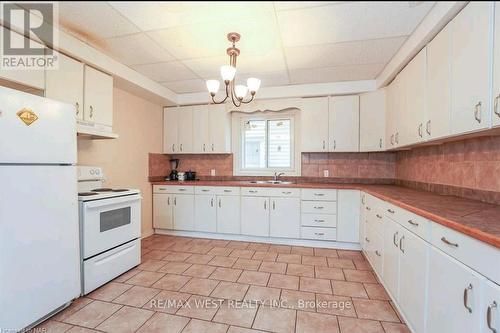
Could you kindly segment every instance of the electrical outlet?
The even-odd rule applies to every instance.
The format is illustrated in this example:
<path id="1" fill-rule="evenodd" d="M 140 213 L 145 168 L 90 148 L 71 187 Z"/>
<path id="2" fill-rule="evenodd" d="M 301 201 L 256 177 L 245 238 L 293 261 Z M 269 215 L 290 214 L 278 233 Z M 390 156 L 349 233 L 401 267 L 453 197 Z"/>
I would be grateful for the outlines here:
<path id="1" fill-rule="evenodd" d="M 210 174 L 212 175 L 210 176 L 215 176 L 216 174 L 216 170 L 215 169 L 211 169 Z"/>
<path id="2" fill-rule="evenodd" d="M 323 170 L 323 176 L 325 177 L 329 177 L 329 170 L 325 169 L 327 170 Z"/>

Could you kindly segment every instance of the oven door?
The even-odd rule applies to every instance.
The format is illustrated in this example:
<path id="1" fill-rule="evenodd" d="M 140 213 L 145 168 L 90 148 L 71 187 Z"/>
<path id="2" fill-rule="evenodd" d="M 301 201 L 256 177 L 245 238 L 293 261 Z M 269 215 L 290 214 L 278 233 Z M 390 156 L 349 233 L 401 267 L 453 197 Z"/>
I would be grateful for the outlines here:
<path id="1" fill-rule="evenodd" d="M 86 259 L 127 242 L 133 239 L 140 237 L 141 223 L 141 198 L 139 194 L 126 196 L 83 202 L 81 209 L 81 223 L 83 238 L 83 258 Z"/>

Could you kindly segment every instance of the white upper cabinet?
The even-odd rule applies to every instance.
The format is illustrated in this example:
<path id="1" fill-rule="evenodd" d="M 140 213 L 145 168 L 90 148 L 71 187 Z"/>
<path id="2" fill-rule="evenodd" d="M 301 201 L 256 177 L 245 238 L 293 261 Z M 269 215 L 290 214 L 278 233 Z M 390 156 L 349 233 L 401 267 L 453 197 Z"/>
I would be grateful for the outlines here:
<path id="1" fill-rule="evenodd" d="M 54 51 L 57 55 L 59 68 L 56 70 L 46 70 L 46 83 L 45 96 L 49 98 L 65 102 L 75 106 L 75 113 L 78 119 L 84 120 L 84 114 L 83 110 L 84 104 L 84 86 L 83 82 L 84 72 L 84 64 L 65 55 Z"/>
<path id="2" fill-rule="evenodd" d="M 320 97 L 316 98 L 307 98 L 303 99 L 302 108 L 300 113 L 301 121 L 301 152 L 327 152 L 329 148 L 329 128 L 328 130 L 329 104 L 328 97 Z"/>
<path id="3" fill-rule="evenodd" d="M 493 2 L 470 2 L 451 22 L 452 47 L 451 56 L 452 61 L 451 72 L 451 80 L 452 108 L 451 117 L 453 134 L 460 134 L 484 129 L 489 127 L 491 118 L 490 87 L 490 67 L 492 59 L 491 45 L 492 41 Z"/>
<path id="4" fill-rule="evenodd" d="M 225 105 L 207 105 L 208 115 L 208 125 L 209 141 L 205 151 L 211 153 L 231 153 L 231 113 L 226 111 Z M 196 137 L 197 133 L 195 130 L 194 134 Z"/>
<path id="5" fill-rule="evenodd" d="M 385 123 L 386 101 L 386 89 L 380 89 L 375 91 L 361 94 L 360 97 L 360 106 L 359 110 L 360 114 L 360 151 L 365 152 L 385 150 Z"/>
<path id="6" fill-rule="evenodd" d="M 395 94 L 395 86 L 396 86 L 393 80 L 386 88 L 386 102 L 385 125 L 385 140 L 386 144 L 385 145 L 386 149 L 391 149 L 395 147 L 394 136 L 396 125 Z"/>
<path id="7" fill-rule="evenodd" d="M 404 69 L 406 77 L 406 98 L 404 131 L 405 135 L 404 140 L 404 144 L 413 144 L 424 141 L 425 123 L 427 117 L 426 106 L 426 98 L 425 94 L 426 82 L 426 48 L 423 48 L 411 61 Z"/>
<path id="8" fill-rule="evenodd" d="M 209 122 L 209 113 L 208 106 L 198 106 L 193 108 L 192 114 L 193 124 L 192 123 L 193 141 L 192 152 L 197 153 L 203 153 L 207 152 L 210 148 L 210 143 L 209 126 L 207 125 Z"/>
<path id="9" fill-rule="evenodd" d="M 402 129 L 403 127 L 401 123 L 405 118 L 406 98 L 406 88 L 405 72 L 400 72 L 389 86 L 387 99 L 388 107 L 388 112 L 386 115 L 386 132 L 387 148 L 395 148 L 401 146 L 404 138 L 403 137 L 404 133 Z"/>
<path id="10" fill-rule="evenodd" d="M 40 90 L 45 90 L 45 77 L 44 70 L 40 69 L 41 70 L 5 70 L 1 69 L 0 72 L 0 82 L 3 86 L 2 80 L 13 82 L 21 85 L 26 86 Z M 27 38 L 13 31 L 8 30 L 10 31 L 12 41 L 19 40 L 20 44 L 22 39 L 25 43 Z M 31 45 L 36 45 L 42 48 L 41 44 L 35 41 L 30 41 Z M 0 33 L 3 37 L 4 27 L 0 26 Z M 10 84 L 5 84 L 8 86 Z"/>
<path id="11" fill-rule="evenodd" d="M 97 70 L 88 66 L 85 66 L 84 73 L 84 120 L 94 123 L 112 127 L 113 117 L 113 79 L 111 76 Z"/>
<path id="12" fill-rule="evenodd" d="M 333 152 L 355 152 L 359 151 L 359 96 L 355 95 L 350 96 L 339 96 L 331 97 L 329 103 L 329 150 Z"/>
<path id="13" fill-rule="evenodd" d="M 436 139 L 448 136 L 450 135 L 451 113 L 451 87 L 450 83 L 451 75 L 451 24 L 448 24 L 427 46 L 427 75 L 426 79 L 427 115 L 427 119 L 424 125 L 424 136 L 430 139 Z"/>
<path id="14" fill-rule="evenodd" d="M 493 76 L 493 98 L 494 112 L 492 115 L 492 126 L 500 126 L 500 5 L 497 1 L 495 4 L 495 24 L 494 39 L 494 53 L 493 62 L 494 69 Z"/>
<path id="15" fill-rule="evenodd" d="M 189 153 L 193 152 L 193 110 L 194 108 L 190 106 L 184 107 L 179 107 L 178 114 L 178 152 L 183 153 Z"/>
<path id="16" fill-rule="evenodd" d="M 164 115 L 163 119 L 164 123 L 163 132 L 163 152 L 168 154 L 177 153 L 179 151 L 177 142 L 178 130 L 178 120 L 179 108 L 164 108 Z"/>

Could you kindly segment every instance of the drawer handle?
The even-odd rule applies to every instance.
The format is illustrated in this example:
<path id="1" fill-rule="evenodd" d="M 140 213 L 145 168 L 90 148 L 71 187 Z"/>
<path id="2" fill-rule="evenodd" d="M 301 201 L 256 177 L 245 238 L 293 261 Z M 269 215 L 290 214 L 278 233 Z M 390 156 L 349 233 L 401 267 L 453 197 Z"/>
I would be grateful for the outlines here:
<path id="1" fill-rule="evenodd" d="M 365 237 L 365 241 L 368 242 L 370 242 L 369 238 Z"/>
<path id="2" fill-rule="evenodd" d="M 397 249 L 398 245 L 396 239 L 399 232 L 395 232 L 393 236 L 393 243 Z"/>
<path id="3" fill-rule="evenodd" d="M 471 285 L 470 283 L 468 287 L 464 289 L 463 297 L 464 307 L 469 311 L 467 312 L 472 313 L 472 308 L 468 306 L 468 299 L 469 291 L 473 289 L 472 283 Z"/>
<path id="4" fill-rule="evenodd" d="M 255 190 L 250 190 L 249 193 L 256 193 L 259 191 Z"/>
<path id="5" fill-rule="evenodd" d="M 177 190 L 181 192 L 185 191 L 187 190 L 183 188 Z"/>
<path id="6" fill-rule="evenodd" d="M 158 188 L 159 191 L 164 191 L 167 189 L 165 188 Z"/>
<path id="7" fill-rule="evenodd" d="M 316 219 L 313 221 L 320 223 L 322 223 L 326 221 L 322 219 L 318 220 L 320 219 Z"/>
<path id="8" fill-rule="evenodd" d="M 208 192 L 211 190 L 205 189 L 200 190 L 203 192 Z"/>
<path id="9" fill-rule="evenodd" d="M 376 214 L 376 217 L 380 219 L 382 219 L 382 216 L 378 214 Z"/>
<path id="10" fill-rule="evenodd" d="M 314 209 L 322 209 L 325 207 L 321 206 L 314 206 Z"/>
<path id="11" fill-rule="evenodd" d="M 324 196 L 324 194 L 322 193 L 314 193 L 315 196 Z"/>
<path id="12" fill-rule="evenodd" d="M 314 234 L 318 236 L 324 236 L 324 233 L 320 233 L 316 232 Z"/>
<path id="13" fill-rule="evenodd" d="M 379 251 L 377 250 L 376 249 L 375 254 L 380 257 L 381 255 Z"/>
<path id="14" fill-rule="evenodd" d="M 366 209 L 366 210 L 371 211 L 371 208 L 367 206 Z"/>
<path id="15" fill-rule="evenodd" d="M 282 192 L 282 194 L 287 194 L 285 195 L 292 194 L 292 192 L 288 191 L 286 192 Z"/>
<path id="16" fill-rule="evenodd" d="M 419 226 L 419 223 L 413 222 L 412 220 L 408 220 L 408 223 L 413 226 Z"/>
<path id="17" fill-rule="evenodd" d="M 403 245 L 403 240 L 405 239 L 404 234 L 400 239 L 399 243 L 399 247 L 402 253 L 406 253 L 405 252 Z"/>
<path id="18" fill-rule="evenodd" d="M 487 313 L 487 325 L 490 330 L 494 333 L 497 333 L 497 330 L 493 327 L 492 326 L 492 309 L 497 308 L 497 304 L 494 300 L 492 304 L 488 306 Z"/>
<path id="19" fill-rule="evenodd" d="M 451 242 L 444 237 L 443 238 L 442 236 L 441 241 L 448 245 L 455 247 L 459 248 L 458 247 L 460 246 L 456 243 Z"/>
<path id="20" fill-rule="evenodd" d="M 230 193 L 233 191 L 231 190 L 227 190 L 227 189 L 223 191 L 226 193 Z"/>
<path id="21" fill-rule="evenodd" d="M 387 209 L 388 212 L 392 214 L 396 213 L 395 212 L 395 211 L 391 209 Z"/>

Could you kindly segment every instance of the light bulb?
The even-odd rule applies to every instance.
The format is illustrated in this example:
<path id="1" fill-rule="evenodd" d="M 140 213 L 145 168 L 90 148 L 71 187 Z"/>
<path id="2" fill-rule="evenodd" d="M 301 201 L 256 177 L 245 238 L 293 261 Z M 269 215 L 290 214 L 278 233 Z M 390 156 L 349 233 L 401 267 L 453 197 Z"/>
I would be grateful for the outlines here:
<path id="1" fill-rule="evenodd" d="M 256 78 L 248 78 L 247 81 L 247 85 L 250 92 L 253 93 L 257 92 L 259 90 L 261 82 L 261 80 Z"/>
<path id="2" fill-rule="evenodd" d="M 220 86 L 220 82 L 217 80 L 207 80 L 206 82 L 206 86 L 210 94 L 215 95 L 218 91 Z"/>
<path id="3" fill-rule="evenodd" d="M 243 85 L 236 85 L 235 88 L 235 93 L 237 98 L 241 100 L 246 96 L 248 90 L 247 86 Z"/>
<path id="4" fill-rule="evenodd" d="M 223 80 L 226 81 L 232 81 L 235 76 L 236 72 L 236 68 L 232 66 L 226 65 L 220 67 L 220 72 Z"/>

